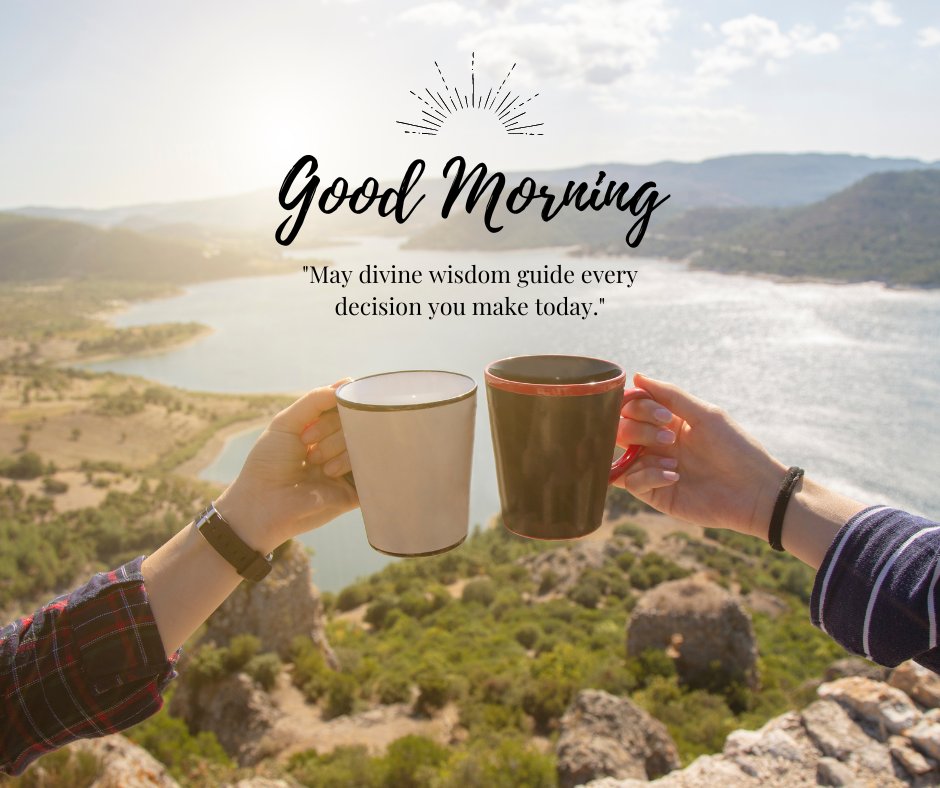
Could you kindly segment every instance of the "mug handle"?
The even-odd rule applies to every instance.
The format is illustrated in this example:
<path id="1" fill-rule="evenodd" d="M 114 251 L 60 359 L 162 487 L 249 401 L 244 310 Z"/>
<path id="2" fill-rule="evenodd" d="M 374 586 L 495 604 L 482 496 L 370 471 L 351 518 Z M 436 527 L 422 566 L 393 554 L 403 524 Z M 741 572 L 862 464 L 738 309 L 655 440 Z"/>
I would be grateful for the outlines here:
<path id="1" fill-rule="evenodd" d="M 640 455 L 643 450 L 643 446 L 639 445 L 630 445 L 620 457 L 613 462 L 609 474 L 608 483 L 612 483 L 626 472 L 626 471 Z M 640 399 L 652 399 L 651 395 L 645 390 L 639 388 L 625 389 L 621 406 L 621 409 L 629 402 Z"/>

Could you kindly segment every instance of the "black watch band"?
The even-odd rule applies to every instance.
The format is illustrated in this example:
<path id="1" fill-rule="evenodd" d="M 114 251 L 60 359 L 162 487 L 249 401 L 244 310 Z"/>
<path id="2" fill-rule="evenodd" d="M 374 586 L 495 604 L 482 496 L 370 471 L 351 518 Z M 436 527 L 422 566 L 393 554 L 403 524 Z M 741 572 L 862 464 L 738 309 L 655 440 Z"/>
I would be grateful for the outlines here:
<path id="1" fill-rule="evenodd" d="M 196 528 L 208 542 L 243 578 L 255 582 L 262 580 L 271 570 L 272 554 L 263 555 L 246 544 L 220 515 L 212 502 L 195 522 Z"/>

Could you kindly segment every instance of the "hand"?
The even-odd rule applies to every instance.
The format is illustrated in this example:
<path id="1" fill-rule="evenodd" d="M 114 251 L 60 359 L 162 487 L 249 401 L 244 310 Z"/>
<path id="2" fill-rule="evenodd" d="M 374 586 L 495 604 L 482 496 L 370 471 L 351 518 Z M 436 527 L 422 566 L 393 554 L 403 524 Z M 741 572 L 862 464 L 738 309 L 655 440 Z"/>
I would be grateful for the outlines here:
<path id="1" fill-rule="evenodd" d="M 351 468 L 336 406 L 335 390 L 344 380 L 330 386 L 314 389 L 277 414 L 252 448 L 237 478 L 216 501 L 217 509 L 247 543 L 265 554 L 293 536 L 324 524 L 359 504 L 355 490 L 343 477 Z"/>
<path id="2" fill-rule="evenodd" d="M 662 512 L 699 525 L 729 529 L 766 539 L 774 501 L 787 469 L 721 410 L 688 394 L 676 386 L 636 375 L 633 384 L 651 393 L 653 400 L 637 400 L 625 405 L 618 433 L 618 445 L 641 444 L 646 447 L 642 455 L 615 484 Z"/>

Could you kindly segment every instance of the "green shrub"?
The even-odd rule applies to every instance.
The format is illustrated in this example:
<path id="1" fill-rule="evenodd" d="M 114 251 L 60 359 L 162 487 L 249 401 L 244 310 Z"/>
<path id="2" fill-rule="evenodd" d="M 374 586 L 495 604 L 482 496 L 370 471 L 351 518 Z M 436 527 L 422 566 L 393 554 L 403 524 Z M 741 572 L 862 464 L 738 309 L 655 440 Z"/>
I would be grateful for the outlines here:
<path id="1" fill-rule="evenodd" d="M 292 681 L 304 694 L 308 700 L 315 702 L 326 692 L 333 675 L 322 654 L 309 637 L 298 636 L 291 642 L 290 659 L 294 666 L 292 677 Z"/>
<path id="2" fill-rule="evenodd" d="M 538 594 L 541 596 L 551 592 L 557 585 L 560 579 L 558 575 L 553 570 L 549 569 L 542 573 L 538 590 Z"/>
<path id="3" fill-rule="evenodd" d="M 43 756 L 26 770 L 17 782 L 23 788 L 89 788 L 103 773 L 103 763 L 98 756 L 90 752 L 71 749 L 60 749 Z"/>
<path id="4" fill-rule="evenodd" d="M 386 705 L 405 702 L 411 699 L 411 683 L 405 675 L 398 674 L 394 674 L 381 677 L 376 684 L 376 694 L 379 702 Z"/>
<path id="5" fill-rule="evenodd" d="M 338 610 L 345 612 L 356 608 L 368 602 L 371 597 L 369 586 L 361 582 L 342 589 L 336 600 L 336 606 Z"/>
<path id="6" fill-rule="evenodd" d="M 600 585 L 596 579 L 582 575 L 578 582 L 571 590 L 568 595 L 572 601 L 586 608 L 592 609 L 596 608 L 601 599 L 602 595 Z"/>
<path id="7" fill-rule="evenodd" d="M 266 690 L 270 691 L 274 686 L 282 667 L 282 663 L 277 654 L 270 652 L 254 656 L 244 665 L 244 671 Z"/>
<path id="8" fill-rule="evenodd" d="M 420 714 L 431 715 L 435 709 L 441 709 L 452 697 L 454 690 L 453 684 L 449 676 L 440 667 L 429 667 L 419 673 L 416 683 L 420 694 L 415 702 L 415 711 Z"/>
<path id="9" fill-rule="evenodd" d="M 51 463 L 48 465 L 44 464 L 40 456 L 34 452 L 25 452 L 14 458 L 0 458 L 0 476 L 17 480 L 32 480 L 44 475 L 54 473 L 55 468 Z"/>
<path id="10" fill-rule="evenodd" d="M 557 784 L 555 761 L 552 756 L 539 753 L 518 739 L 501 737 L 495 741 L 479 741 L 453 757 L 445 774 L 439 784 L 443 788 L 554 788 Z"/>
<path id="11" fill-rule="evenodd" d="M 338 746 L 331 752 L 320 756 L 314 749 L 292 755 L 288 762 L 287 769 L 290 775 L 302 784 L 314 788 L 384 788 L 384 770 L 380 759 L 370 758 L 366 746 Z"/>
<path id="12" fill-rule="evenodd" d="M 69 485 L 65 482 L 50 476 L 43 479 L 43 491 L 48 495 L 53 495 L 62 494 L 68 491 Z"/>
<path id="13" fill-rule="evenodd" d="M 542 631 L 540 627 L 534 624 L 526 623 L 517 628 L 514 634 L 516 641 L 526 649 L 532 649 L 539 640 L 542 635 Z"/>
<path id="14" fill-rule="evenodd" d="M 409 735 L 398 739 L 391 743 L 384 758 L 385 773 L 384 781 L 387 788 L 428 788 L 433 784 L 438 768 L 448 761 L 450 754 L 448 750 L 430 739 L 417 735 Z"/>
<path id="15" fill-rule="evenodd" d="M 213 733 L 205 731 L 192 735 L 183 720 L 169 716 L 165 709 L 123 733 L 130 739 L 148 751 L 158 760 L 168 767 L 171 774 L 178 780 L 185 780 L 191 772 L 198 771 L 205 773 L 207 764 L 212 764 L 223 767 L 231 767 L 233 764 Z"/>
<path id="16" fill-rule="evenodd" d="M 488 608 L 493 602 L 497 593 L 497 586 L 491 578 L 479 578 L 470 581 L 464 586 L 461 597 L 462 602 L 467 603 L 476 603 Z"/>
<path id="17" fill-rule="evenodd" d="M 628 522 L 616 526 L 613 533 L 618 536 L 623 536 L 629 539 L 639 548 L 645 547 L 649 541 L 649 535 L 643 528 L 633 523 Z"/>
<path id="18" fill-rule="evenodd" d="M 393 623 L 390 617 L 391 613 L 398 609 L 398 600 L 394 597 L 388 594 L 384 594 L 370 603 L 365 614 L 364 620 L 376 629 L 379 630 Z"/>
<path id="19" fill-rule="evenodd" d="M 225 658 L 225 667 L 228 672 L 236 672 L 242 670 L 249 661 L 259 653 L 261 646 L 260 638 L 250 634 L 240 634 L 230 640 Z"/>
<path id="20" fill-rule="evenodd" d="M 194 653 L 185 669 L 185 676 L 187 681 L 191 682 L 193 686 L 198 687 L 219 680 L 229 672 L 227 668 L 229 649 L 216 647 L 208 644 L 201 647 Z"/>
<path id="21" fill-rule="evenodd" d="M 354 709 L 357 691 L 357 683 L 352 676 L 342 673 L 334 673 L 329 681 L 326 694 L 326 704 L 324 710 L 324 719 L 330 719 L 342 715 L 351 713 Z"/>

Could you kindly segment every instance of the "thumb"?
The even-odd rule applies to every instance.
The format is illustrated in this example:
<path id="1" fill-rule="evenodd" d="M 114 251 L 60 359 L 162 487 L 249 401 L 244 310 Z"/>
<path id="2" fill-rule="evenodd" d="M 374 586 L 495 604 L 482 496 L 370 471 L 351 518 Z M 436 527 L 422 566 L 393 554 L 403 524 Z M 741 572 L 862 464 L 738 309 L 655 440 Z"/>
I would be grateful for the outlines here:
<path id="1" fill-rule="evenodd" d="M 656 401 L 665 406 L 675 414 L 693 426 L 712 410 L 712 405 L 686 392 L 674 384 L 656 380 L 637 373 L 634 377 L 634 385 L 647 391 Z"/>

